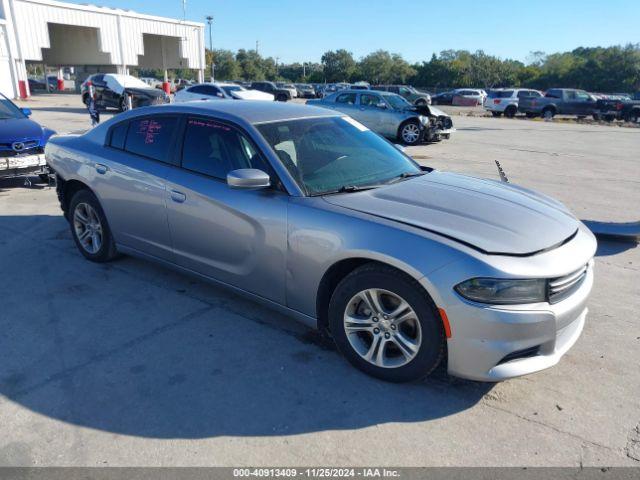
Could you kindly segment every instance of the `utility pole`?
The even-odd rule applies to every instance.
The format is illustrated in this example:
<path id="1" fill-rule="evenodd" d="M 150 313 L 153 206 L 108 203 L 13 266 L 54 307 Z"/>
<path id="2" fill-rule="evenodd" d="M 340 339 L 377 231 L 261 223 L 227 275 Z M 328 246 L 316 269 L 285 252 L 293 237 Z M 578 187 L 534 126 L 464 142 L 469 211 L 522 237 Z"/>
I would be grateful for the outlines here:
<path id="1" fill-rule="evenodd" d="M 209 28 L 209 49 L 211 53 L 211 82 L 213 83 L 215 80 L 215 67 L 213 50 L 212 37 L 212 30 L 213 16 L 207 16 L 206 18 Z"/>
<path id="2" fill-rule="evenodd" d="M 255 50 L 257 55 L 259 55 L 259 40 L 256 40 L 256 45 Z"/>

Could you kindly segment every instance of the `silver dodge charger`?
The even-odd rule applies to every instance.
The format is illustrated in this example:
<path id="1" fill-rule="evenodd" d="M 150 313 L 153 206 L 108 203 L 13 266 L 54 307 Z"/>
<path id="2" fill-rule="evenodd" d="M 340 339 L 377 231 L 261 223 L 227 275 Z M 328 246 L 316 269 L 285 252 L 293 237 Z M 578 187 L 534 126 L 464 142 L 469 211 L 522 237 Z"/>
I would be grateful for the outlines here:
<path id="1" fill-rule="evenodd" d="M 594 235 L 560 203 L 523 187 L 423 168 L 376 133 L 343 113 L 305 105 L 225 100 L 140 108 L 119 115 L 83 135 L 53 137 L 46 146 L 46 159 L 56 172 L 58 196 L 79 252 L 93 262 L 107 262 L 122 254 L 144 257 L 222 285 L 285 312 L 331 336 L 340 352 L 356 367 L 373 376 L 393 382 L 412 381 L 428 375 L 446 357 L 449 374 L 474 380 L 497 381 L 542 370 L 555 364 L 580 336 L 587 312 L 586 302 L 593 282 Z"/>

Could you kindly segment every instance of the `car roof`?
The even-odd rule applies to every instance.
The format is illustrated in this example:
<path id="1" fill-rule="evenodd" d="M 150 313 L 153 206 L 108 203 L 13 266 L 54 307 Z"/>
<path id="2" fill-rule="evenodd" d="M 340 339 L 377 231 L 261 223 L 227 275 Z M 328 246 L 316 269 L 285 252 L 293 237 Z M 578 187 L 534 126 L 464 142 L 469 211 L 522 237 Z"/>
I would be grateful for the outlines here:
<path id="1" fill-rule="evenodd" d="M 343 89 L 336 92 L 338 95 L 346 93 L 361 94 L 377 94 L 383 96 L 399 96 L 392 92 L 376 90 L 354 89 Z"/>
<path id="2" fill-rule="evenodd" d="M 251 100 L 236 101 L 232 100 L 223 100 L 209 101 L 205 100 L 182 103 L 177 103 L 138 108 L 130 111 L 134 114 L 186 113 L 206 115 L 218 115 L 236 123 L 244 123 L 255 124 L 314 117 L 341 116 L 342 113 L 326 109 L 303 104 L 284 102 L 270 102 Z"/>

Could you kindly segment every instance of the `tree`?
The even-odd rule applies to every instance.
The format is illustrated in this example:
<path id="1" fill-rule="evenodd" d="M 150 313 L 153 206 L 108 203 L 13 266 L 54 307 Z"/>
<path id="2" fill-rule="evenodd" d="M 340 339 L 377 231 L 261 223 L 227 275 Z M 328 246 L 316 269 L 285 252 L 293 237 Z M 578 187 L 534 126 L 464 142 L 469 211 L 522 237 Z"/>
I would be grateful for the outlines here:
<path id="1" fill-rule="evenodd" d="M 333 82 L 347 81 L 351 78 L 356 69 L 356 63 L 351 52 L 349 52 L 343 49 L 325 52 L 322 56 L 321 61 L 325 76 L 326 81 Z"/>
<path id="2" fill-rule="evenodd" d="M 206 52 L 207 64 L 207 68 L 205 72 L 205 77 L 209 77 L 211 70 L 211 61 L 215 61 L 215 78 L 222 80 L 231 80 L 238 79 L 241 75 L 241 69 L 236 60 L 235 55 L 232 51 L 219 49 L 213 51 L 213 55 L 208 49 Z"/>

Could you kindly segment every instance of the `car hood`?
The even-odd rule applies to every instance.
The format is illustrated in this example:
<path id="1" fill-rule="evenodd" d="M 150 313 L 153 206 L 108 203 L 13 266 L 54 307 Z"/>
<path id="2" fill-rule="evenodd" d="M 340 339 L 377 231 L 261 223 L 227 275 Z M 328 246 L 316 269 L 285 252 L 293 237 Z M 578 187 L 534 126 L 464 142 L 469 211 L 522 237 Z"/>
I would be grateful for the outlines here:
<path id="1" fill-rule="evenodd" d="M 521 256 L 528 255 L 558 246 L 573 236 L 578 229 L 579 221 L 560 203 L 548 197 L 526 189 L 509 184 L 444 172 L 433 171 L 428 174 L 376 189 L 359 192 L 325 196 L 326 201 L 335 205 L 399 222 L 442 235 L 486 253 Z"/>
<path id="2" fill-rule="evenodd" d="M 274 95 L 268 93 L 256 90 L 239 90 L 231 92 L 231 96 L 238 99 L 249 100 L 259 100 L 274 101 Z"/>
<path id="3" fill-rule="evenodd" d="M 135 96 L 140 96 L 140 97 L 144 96 L 154 98 L 160 97 L 164 95 L 164 91 L 159 89 L 153 88 L 143 89 L 145 88 L 135 88 L 127 87 L 123 90 Z"/>
<path id="4" fill-rule="evenodd" d="M 420 115 L 429 116 L 436 116 L 436 117 L 440 116 L 449 117 L 447 113 L 433 106 L 429 105 L 415 105 L 406 108 L 402 111 L 409 112 L 415 112 Z"/>
<path id="5" fill-rule="evenodd" d="M 0 143 L 12 143 L 16 141 L 21 141 L 29 139 L 42 139 L 45 132 L 41 126 L 34 121 L 27 118 L 21 118 L 19 119 L 12 119 L 0 120 Z"/>

